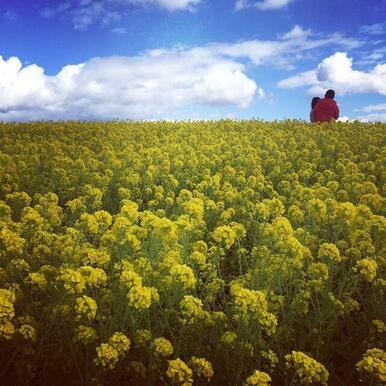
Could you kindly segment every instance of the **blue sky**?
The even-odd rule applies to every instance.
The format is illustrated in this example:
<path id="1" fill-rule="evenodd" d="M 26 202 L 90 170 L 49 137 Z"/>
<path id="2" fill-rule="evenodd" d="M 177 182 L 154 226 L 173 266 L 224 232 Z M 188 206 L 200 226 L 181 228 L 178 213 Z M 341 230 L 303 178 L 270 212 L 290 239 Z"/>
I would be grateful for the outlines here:
<path id="1" fill-rule="evenodd" d="M 342 116 L 351 119 L 386 121 L 386 0 L 326 0 L 322 1 L 300 0 L 67 0 L 58 1 L 37 0 L 1 0 L 0 8 L 0 120 L 63 119 L 177 119 L 260 118 L 269 120 L 289 118 L 308 119 L 311 96 L 322 96 L 327 88 L 335 88 Z"/>

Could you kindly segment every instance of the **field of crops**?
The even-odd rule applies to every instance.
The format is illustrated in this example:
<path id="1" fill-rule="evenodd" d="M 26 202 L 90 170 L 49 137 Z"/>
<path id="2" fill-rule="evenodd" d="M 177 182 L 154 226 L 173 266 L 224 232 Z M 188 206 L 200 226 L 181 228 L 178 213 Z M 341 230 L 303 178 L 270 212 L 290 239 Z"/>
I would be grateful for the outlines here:
<path id="1" fill-rule="evenodd" d="M 227 120 L 214 122 L 87 123 L 73 122 L 0 123 L 0 385 L 220 385 L 229 386 L 272 385 L 386 385 L 385 323 L 386 249 L 385 193 L 386 125 L 353 123 L 308 124 L 297 121 L 272 122 Z"/>

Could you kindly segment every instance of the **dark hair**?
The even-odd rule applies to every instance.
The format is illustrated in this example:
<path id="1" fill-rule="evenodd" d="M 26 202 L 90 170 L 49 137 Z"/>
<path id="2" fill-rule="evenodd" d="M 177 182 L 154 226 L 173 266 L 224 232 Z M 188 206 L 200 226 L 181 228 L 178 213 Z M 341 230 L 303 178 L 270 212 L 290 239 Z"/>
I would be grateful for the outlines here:
<path id="1" fill-rule="evenodd" d="M 326 91 L 325 97 L 327 98 L 334 99 L 335 95 L 335 91 L 331 89 L 330 89 Z"/>
<path id="2" fill-rule="evenodd" d="M 319 102 L 321 98 L 319 97 L 313 97 L 311 103 L 311 108 L 313 109 L 318 102 Z"/>

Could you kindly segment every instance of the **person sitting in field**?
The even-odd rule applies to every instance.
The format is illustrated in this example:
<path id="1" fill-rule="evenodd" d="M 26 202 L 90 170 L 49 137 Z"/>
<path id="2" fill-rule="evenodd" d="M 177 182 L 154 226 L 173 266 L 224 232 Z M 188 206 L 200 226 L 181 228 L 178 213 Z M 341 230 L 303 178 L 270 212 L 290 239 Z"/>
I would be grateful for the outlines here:
<path id="1" fill-rule="evenodd" d="M 314 117 L 314 109 L 315 105 L 322 99 L 319 97 L 313 97 L 311 104 L 310 121 L 311 122 L 315 122 Z"/>
<path id="2" fill-rule="evenodd" d="M 335 91 L 330 89 L 326 93 L 324 98 L 317 102 L 313 110 L 313 114 L 314 122 L 328 122 L 332 120 L 337 120 L 339 117 L 339 109 L 337 104 L 334 99 L 335 95 Z"/>

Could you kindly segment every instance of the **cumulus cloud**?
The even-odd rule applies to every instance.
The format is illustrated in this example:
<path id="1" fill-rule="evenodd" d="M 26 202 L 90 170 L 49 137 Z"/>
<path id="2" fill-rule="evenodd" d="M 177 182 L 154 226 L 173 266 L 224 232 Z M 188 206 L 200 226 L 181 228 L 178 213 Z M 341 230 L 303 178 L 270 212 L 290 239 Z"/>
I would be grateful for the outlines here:
<path id="1" fill-rule="evenodd" d="M 163 50 L 149 52 L 140 56 L 132 57 L 118 57 L 96 58 L 82 64 L 65 66 L 59 73 L 53 76 L 46 75 L 43 68 L 34 64 L 23 67 L 19 59 L 14 57 L 7 60 L 0 58 L 0 120 L 37 119 L 96 119 L 127 118 L 140 119 L 149 118 L 168 113 L 181 106 L 198 105 L 232 105 L 244 107 L 250 104 L 256 93 L 261 95 L 261 91 L 254 80 L 250 79 L 244 72 L 244 67 L 241 63 L 212 55 L 197 56 L 192 50 Z"/>
<path id="2" fill-rule="evenodd" d="M 304 72 L 280 81 L 277 85 L 281 88 L 288 88 L 309 87 L 308 91 L 313 94 L 321 93 L 328 88 L 334 88 L 339 94 L 354 93 L 374 93 L 386 95 L 386 63 L 382 64 L 378 64 L 367 72 L 353 69 L 353 59 L 349 57 L 346 52 L 337 52 L 325 59 L 313 70 Z"/>
<path id="3" fill-rule="evenodd" d="M 71 20 L 75 29 L 84 30 L 88 28 L 91 24 L 98 23 L 102 25 L 110 25 L 119 21 L 130 11 L 133 6 L 145 8 L 156 7 L 172 12 L 185 10 L 194 12 L 195 6 L 199 4 L 202 0 L 67 0 L 41 9 L 41 15 L 46 18 L 52 18 L 57 16 L 61 16 Z"/>
<path id="4" fill-rule="evenodd" d="M 264 0 L 260 1 L 242 0 L 237 0 L 235 4 L 235 10 L 239 10 L 247 8 L 257 8 L 264 11 L 265 10 L 275 10 L 283 8 L 293 1 L 294 0 Z"/>

